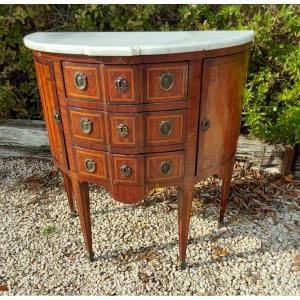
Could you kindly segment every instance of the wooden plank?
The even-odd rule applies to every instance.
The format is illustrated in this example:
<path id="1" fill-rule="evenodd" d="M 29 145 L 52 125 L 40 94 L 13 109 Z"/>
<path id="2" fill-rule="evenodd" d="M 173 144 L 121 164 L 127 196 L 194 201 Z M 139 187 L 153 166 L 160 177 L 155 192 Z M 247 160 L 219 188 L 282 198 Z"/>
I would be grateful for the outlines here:
<path id="1" fill-rule="evenodd" d="M 0 157 L 32 157 L 48 159 L 52 159 L 50 151 L 47 132 L 43 121 L 31 120 L 0 120 Z"/>
<path id="2" fill-rule="evenodd" d="M 0 120 L 0 157 L 33 157 L 47 159 L 52 159 L 50 152 L 47 132 L 46 130 L 44 121 L 34 120 Z M 253 137 L 242 135 L 239 136 L 236 159 L 240 161 L 247 161 L 252 167 L 254 169 L 265 171 L 274 174 L 280 174 L 283 162 L 285 147 L 281 144 L 267 144 Z M 300 173 L 300 155 L 298 151 L 296 155 L 296 160 L 294 164 L 294 174 L 299 177 Z"/>
<path id="3" fill-rule="evenodd" d="M 250 136 L 240 135 L 239 137 L 237 150 L 236 155 L 236 159 L 241 161 L 246 161 L 251 164 L 254 169 L 261 170 L 271 173 L 276 174 L 281 174 L 282 159 L 284 154 L 285 148 L 282 144 L 271 144 L 265 143 L 255 138 Z"/>

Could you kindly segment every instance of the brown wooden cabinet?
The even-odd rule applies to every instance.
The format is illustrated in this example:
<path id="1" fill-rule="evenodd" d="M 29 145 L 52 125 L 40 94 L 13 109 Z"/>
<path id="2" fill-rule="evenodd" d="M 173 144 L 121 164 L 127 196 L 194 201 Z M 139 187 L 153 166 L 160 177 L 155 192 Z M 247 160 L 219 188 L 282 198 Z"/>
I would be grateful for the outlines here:
<path id="1" fill-rule="evenodd" d="M 56 165 L 62 171 L 71 211 L 74 211 L 73 196 L 75 196 L 83 233 L 89 257 L 93 259 L 88 183 L 96 183 L 108 189 L 116 200 L 125 203 L 138 203 L 154 187 L 176 186 L 178 190 L 179 212 L 179 255 L 182 269 L 185 263 L 193 189 L 195 182 L 207 176 L 218 175 L 222 180 L 222 190 L 219 222 L 223 223 L 229 191 L 240 124 L 240 115 L 249 54 L 249 42 L 239 45 L 221 49 L 157 55 L 111 56 L 96 56 L 61 54 L 33 50 L 37 75 L 51 149 Z"/>

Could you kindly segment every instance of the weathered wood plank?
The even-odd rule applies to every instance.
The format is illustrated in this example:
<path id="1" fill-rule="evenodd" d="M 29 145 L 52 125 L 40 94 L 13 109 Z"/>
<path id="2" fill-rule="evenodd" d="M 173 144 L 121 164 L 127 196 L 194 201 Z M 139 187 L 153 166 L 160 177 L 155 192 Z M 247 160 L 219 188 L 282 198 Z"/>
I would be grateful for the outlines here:
<path id="1" fill-rule="evenodd" d="M 47 132 L 43 121 L 33 120 L 0 120 L 0 157 L 34 157 L 47 159 L 51 159 Z M 263 170 L 274 174 L 281 173 L 282 159 L 284 155 L 285 147 L 280 144 L 270 144 L 264 143 L 253 137 L 242 135 L 240 135 L 237 148 L 236 159 L 246 161 L 251 164 L 254 169 Z M 299 168 L 300 155 L 298 153 L 298 159 L 296 162 L 295 167 Z M 296 169 L 296 173 L 300 172 Z"/>
<path id="2" fill-rule="evenodd" d="M 0 157 L 34 157 L 48 159 L 52 159 L 51 157 L 49 145 L 47 132 L 43 121 L 23 120 L 0 120 Z"/>
<path id="3" fill-rule="evenodd" d="M 242 160 L 247 161 L 251 164 L 253 168 L 259 170 L 263 170 L 270 173 L 281 173 L 282 159 L 284 154 L 285 148 L 282 144 L 268 144 L 261 141 L 255 138 L 250 136 L 240 135 L 239 137 L 237 150 L 236 157 L 237 160 Z"/>

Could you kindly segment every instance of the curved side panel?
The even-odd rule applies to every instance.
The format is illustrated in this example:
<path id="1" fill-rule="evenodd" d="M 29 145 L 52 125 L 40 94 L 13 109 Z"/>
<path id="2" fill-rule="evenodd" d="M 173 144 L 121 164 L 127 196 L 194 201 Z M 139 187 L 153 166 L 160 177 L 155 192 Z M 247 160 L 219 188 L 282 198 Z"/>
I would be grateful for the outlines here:
<path id="1" fill-rule="evenodd" d="M 201 103 L 200 112 L 198 146 L 197 172 L 196 176 L 203 177 L 213 175 L 224 164 L 234 157 L 236 149 L 240 126 L 240 116 L 242 104 L 244 87 L 248 63 L 248 51 L 237 54 L 204 60 L 202 83 Z"/>
<path id="2" fill-rule="evenodd" d="M 61 120 L 59 108 L 57 101 L 56 94 L 56 90 L 53 84 L 54 80 L 51 62 L 48 60 L 37 58 L 35 58 L 35 65 L 41 100 L 48 134 L 50 149 L 54 159 L 62 165 L 66 167 L 68 166 L 67 161 Z"/>

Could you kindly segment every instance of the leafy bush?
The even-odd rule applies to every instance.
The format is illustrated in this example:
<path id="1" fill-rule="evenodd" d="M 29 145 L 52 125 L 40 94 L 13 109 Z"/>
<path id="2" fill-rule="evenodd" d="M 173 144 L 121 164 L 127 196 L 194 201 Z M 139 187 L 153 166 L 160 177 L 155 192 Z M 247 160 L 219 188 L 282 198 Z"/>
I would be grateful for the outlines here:
<path id="1" fill-rule="evenodd" d="M 24 47 L 22 39 L 25 34 L 37 31 L 103 31 L 112 30 L 116 31 L 183 30 L 250 29 L 254 30 L 256 34 L 254 43 L 251 49 L 249 72 L 245 95 L 242 123 L 243 132 L 247 131 L 262 139 L 275 142 L 292 143 L 300 143 L 300 111 L 299 107 L 300 79 L 300 5 L 295 5 L 0 5 L 0 118 L 42 118 L 31 52 Z"/>

